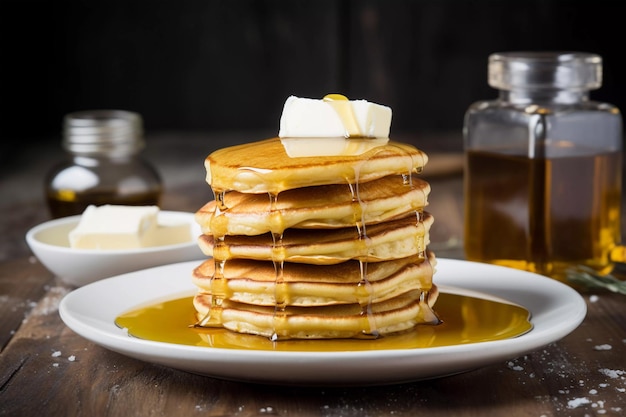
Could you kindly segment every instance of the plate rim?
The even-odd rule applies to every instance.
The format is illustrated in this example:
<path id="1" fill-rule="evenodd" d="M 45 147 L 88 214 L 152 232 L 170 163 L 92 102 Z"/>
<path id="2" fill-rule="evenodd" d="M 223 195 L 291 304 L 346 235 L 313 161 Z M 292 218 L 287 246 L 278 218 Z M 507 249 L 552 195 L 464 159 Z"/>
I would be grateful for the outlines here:
<path id="1" fill-rule="evenodd" d="M 202 261 L 188 261 L 145 269 L 101 280 L 73 290 L 62 298 L 59 305 L 59 313 L 64 323 L 72 330 L 84 338 L 107 349 L 141 360 L 211 377 L 252 382 L 271 383 L 340 385 L 378 385 L 433 378 L 463 372 L 501 360 L 511 359 L 533 351 L 561 339 L 576 329 L 586 317 L 587 309 L 586 302 L 576 290 L 556 280 L 532 273 L 501 266 L 455 259 L 438 258 L 434 282 L 444 288 L 474 291 L 522 305 L 530 312 L 533 328 L 528 332 L 515 338 L 458 345 L 412 349 L 398 349 L 322 352 L 253 350 L 191 346 L 137 339 L 129 336 L 112 322 L 121 313 L 139 305 L 164 299 L 193 294 L 195 288 L 191 281 L 191 270 Z M 103 301 L 110 301 L 101 295 L 121 287 L 138 285 L 147 280 L 154 281 L 154 288 L 146 294 L 137 294 L 127 291 L 123 300 L 107 305 L 104 310 L 85 311 L 77 308 L 82 299 L 97 296 Z M 366 370 L 358 370 L 354 376 L 346 375 L 336 378 L 321 373 L 325 365 L 352 370 L 364 360 L 389 360 L 391 368 L 373 376 Z M 528 283 L 546 290 L 545 298 L 555 305 L 543 310 L 517 301 L 514 296 L 524 297 L 519 292 L 527 286 L 532 294 L 533 286 Z M 502 274 L 503 279 L 486 284 L 484 278 L 477 290 L 476 282 L 466 281 L 466 285 L 458 285 L 462 280 L 450 275 L 461 267 L 471 278 L 480 272 L 487 275 Z M 300 364 L 306 371 L 283 376 L 281 372 L 263 375 L 257 373 L 268 368 L 261 365 L 262 361 L 287 365 Z M 455 359 L 458 364 L 442 366 L 440 371 L 429 366 L 420 367 L 422 358 L 441 360 L 461 354 L 467 355 L 467 360 Z M 235 367 L 250 366 L 250 371 L 206 368 L 224 360 L 240 365 Z M 557 328 L 544 325 L 546 314 L 564 318 Z M 167 281 L 165 274 L 186 271 L 183 276 Z M 400 368 L 407 362 L 413 369 L 412 373 Z M 492 289 L 488 292 L 480 289 L 488 284 Z M 493 353 L 493 358 L 486 358 L 486 351 Z M 516 280 L 521 278 L 528 281 L 517 284 Z M 322 368 L 318 373 L 314 367 Z M 128 300 L 135 300 L 131 306 Z"/>

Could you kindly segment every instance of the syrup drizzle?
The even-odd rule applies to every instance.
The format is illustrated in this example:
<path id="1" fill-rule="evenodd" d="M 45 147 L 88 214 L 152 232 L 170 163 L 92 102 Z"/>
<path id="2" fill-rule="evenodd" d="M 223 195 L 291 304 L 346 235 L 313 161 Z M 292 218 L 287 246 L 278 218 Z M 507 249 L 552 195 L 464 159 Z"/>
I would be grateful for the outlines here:
<path id="1" fill-rule="evenodd" d="M 287 285 L 284 280 L 284 266 L 285 254 L 283 242 L 284 229 L 285 229 L 281 213 L 277 208 L 277 205 L 279 193 L 268 193 L 270 204 L 270 219 L 272 239 L 272 260 L 275 269 L 274 290 L 275 307 L 274 314 L 274 332 L 270 339 L 277 342 L 281 335 L 285 334 L 288 328 L 287 323 L 286 307 L 289 303 L 290 299 Z"/>
<path id="2" fill-rule="evenodd" d="M 345 130 L 345 138 L 358 137 L 364 137 L 359 127 L 351 104 L 346 96 L 339 94 L 328 94 L 323 99 L 323 101 L 329 104 L 333 108 L 340 118 Z"/>
<path id="3" fill-rule="evenodd" d="M 354 172 L 355 184 L 348 183 L 352 194 L 352 206 L 354 209 L 354 217 L 360 245 L 363 249 L 363 256 L 359 261 L 359 269 L 360 279 L 357 285 L 357 293 L 358 301 L 361 307 L 361 317 L 363 317 L 362 332 L 362 336 L 375 338 L 379 336 L 378 327 L 376 323 L 372 309 L 373 292 L 371 283 L 369 280 L 367 271 L 368 267 L 368 262 L 363 260 L 369 258 L 370 254 L 369 241 L 365 219 L 365 213 L 366 207 L 360 196 L 359 187 L 360 184 L 359 179 L 360 178 L 359 171 L 361 165 L 357 165 Z"/>

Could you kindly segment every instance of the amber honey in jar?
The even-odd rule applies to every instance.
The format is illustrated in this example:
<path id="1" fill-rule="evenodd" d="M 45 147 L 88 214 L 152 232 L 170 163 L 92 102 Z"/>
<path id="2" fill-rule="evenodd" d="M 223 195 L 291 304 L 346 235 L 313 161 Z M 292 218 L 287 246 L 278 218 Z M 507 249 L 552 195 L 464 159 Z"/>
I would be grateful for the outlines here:
<path id="1" fill-rule="evenodd" d="M 71 113 L 65 116 L 64 120 L 62 145 L 71 158 L 53 168 L 46 177 L 45 184 L 46 199 L 51 216 L 57 218 L 82 213 L 88 205 L 116 204 L 121 205 L 159 205 L 162 188 L 162 181 L 156 169 L 139 155 L 145 144 L 141 117 L 138 113 L 116 110 L 97 110 Z"/>
<path id="2" fill-rule="evenodd" d="M 585 53 L 521 52 L 492 54 L 489 58 L 489 85 L 499 90 L 498 99 L 471 104 L 465 116 L 464 133 L 466 160 L 464 192 L 465 215 L 464 248 L 467 260 L 492 263 L 531 271 L 565 280 L 567 268 L 579 266 L 591 267 L 600 273 L 609 273 L 613 266 L 610 253 L 621 243 L 620 229 L 622 176 L 622 121 L 620 111 L 613 105 L 590 100 L 589 91 L 601 87 L 602 61 L 598 55 Z"/>

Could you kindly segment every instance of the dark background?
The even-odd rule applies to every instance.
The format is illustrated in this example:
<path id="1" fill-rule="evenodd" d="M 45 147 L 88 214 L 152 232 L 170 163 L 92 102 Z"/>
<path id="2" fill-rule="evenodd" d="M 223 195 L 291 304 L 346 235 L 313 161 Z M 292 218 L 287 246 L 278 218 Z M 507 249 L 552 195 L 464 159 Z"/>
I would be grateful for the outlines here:
<path id="1" fill-rule="evenodd" d="M 6 0 L 1 3 L 2 98 L 1 161 L 8 161 L 12 151 L 39 141 L 59 141 L 62 115 L 77 110 L 110 108 L 132 110 L 143 115 L 147 133 L 165 130 L 193 131 L 247 129 L 277 130 L 283 103 L 289 94 L 317 98 L 332 92 L 342 93 L 353 99 L 362 98 L 392 106 L 394 112 L 392 132 L 417 132 L 460 131 L 464 111 L 472 101 L 495 97 L 496 93 L 486 84 L 487 58 L 491 52 L 510 50 L 572 50 L 598 53 L 604 57 L 604 86 L 591 97 L 626 109 L 626 68 L 624 61 L 626 1 L 494 1 L 398 0 L 376 1 L 171 0 L 49 1 Z"/>

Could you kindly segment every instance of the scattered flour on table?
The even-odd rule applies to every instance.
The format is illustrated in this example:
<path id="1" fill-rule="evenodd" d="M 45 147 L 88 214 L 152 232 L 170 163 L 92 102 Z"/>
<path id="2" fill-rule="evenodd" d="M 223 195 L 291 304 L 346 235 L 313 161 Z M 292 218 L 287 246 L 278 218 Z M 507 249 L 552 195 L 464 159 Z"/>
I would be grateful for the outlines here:
<path id="1" fill-rule="evenodd" d="M 568 401 L 567 406 L 568 409 L 576 408 L 582 405 L 591 404 L 591 402 L 588 398 L 584 397 L 580 397 L 582 398 L 576 398 Z"/>
<path id="2" fill-rule="evenodd" d="M 55 350 L 51 355 L 51 357 L 56 358 L 61 358 L 62 356 L 62 352 L 58 350 Z M 68 362 L 72 362 L 76 361 L 76 357 L 75 355 L 71 355 L 67 357 Z M 54 362 L 52 366 L 57 367 L 59 366 L 58 362 Z"/>
<path id="3" fill-rule="evenodd" d="M 594 350 L 598 351 L 602 351 L 611 350 L 612 348 L 613 347 L 609 344 L 601 344 L 603 345 L 598 345 L 594 346 Z"/>
<path id="4" fill-rule="evenodd" d="M 598 370 L 599 372 L 612 379 L 618 379 L 618 378 L 623 380 L 626 379 L 626 371 L 622 370 L 615 370 L 603 368 Z"/>
<path id="5" fill-rule="evenodd" d="M 525 368 L 521 366 L 512 361 L 508 361 L 507 363 L 507 367 L 512 370 L 517 371 L 523 371 L 524 369 Z"/>
<path id="6" fill-rule="evenodd" d="M 16 297 L 12 297 L 6 294 L 2 294 L 0 297 L 0 305 L 10 305 L 10 312 L 14 312 L 25 309 L 29 310 L 36 306 L 36 302 L 29 300 L 22 300 Z"/>
<path id="7" fill-rule="evenodd" d="M 58 311 L 59 304 L 61 300 L 70 290 L 66 288 L 62 287 L 55 287 L 57 286 L 48 288 L 47 294 L 35 307 L 32 312 L 33 315 L 38 316 L 43 316 L 51 314 L 56 314 Z"/>
<path id="8" fill-rule="evenodd" d="M 570 361 L 570 355 L 566 352 L 559 349 L 553 349 L 549 347 L 522 357 L 504 362 L 507 369 L 518 372 L 519 376 L 519 382 L 523 384 L 527 383 L 529 378 L 535 378 L 541 376 L 531 371 L 539 366 L 544 374 L 554 374 L 560 377 L 564 384 L 562 388 L 557 390 L 559 395 L 553 396 L 539 396 L 535 399 L 540 402 L 551 403 L 556 411 L 567 413 L 567 410 L 578 409 L 587 410 L 595 415 L 621 415 L 624 411 L 624 405 L 620 404 L 621 396 L 616 399 L 617 404 L 608 402 L 601 397 L 611 389 L 621 394 L 626 393 L 626 370 L 602 368 L 596 370 L 608 379 L 594 386 L 589 386 L 589 379 L 580 378 L 591 371 L 586 363 L 575 364 Z M 592 347 L 597 351 L 612 351 L 612 346 L 608 344 L 599 344 Z"/>

